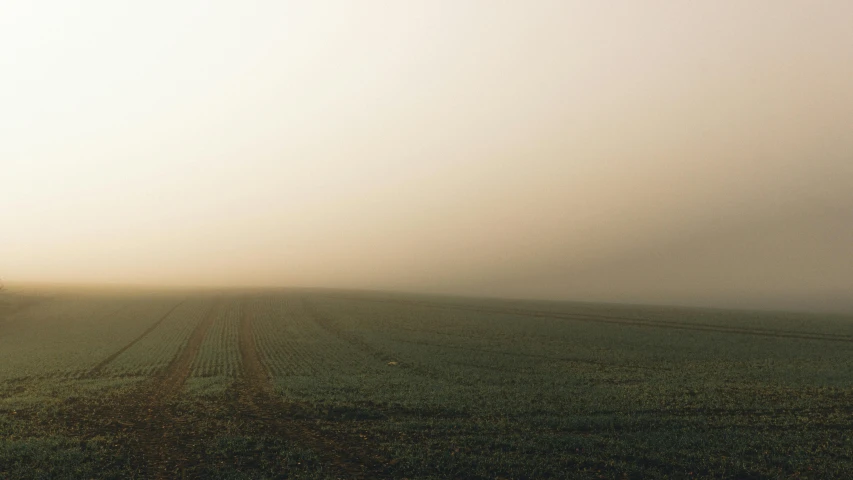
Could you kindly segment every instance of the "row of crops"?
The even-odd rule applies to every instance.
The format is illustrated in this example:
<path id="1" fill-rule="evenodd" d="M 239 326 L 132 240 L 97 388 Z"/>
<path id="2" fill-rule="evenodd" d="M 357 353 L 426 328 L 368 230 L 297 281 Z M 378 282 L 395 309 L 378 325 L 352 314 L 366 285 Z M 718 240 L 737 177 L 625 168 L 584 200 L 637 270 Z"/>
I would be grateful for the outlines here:
<path id="1" fill-rule="evenodd" d="M 377 361 L 366 355 L 351 344 L 336 337 L 325 330 L 307 311 L 301 297 L 295 296 L 264 296 L 252 299 L 248 305 L 248 313 L 253 319 L 253 327 L 257 347 L 271 374 L 276 378 L 291 377 L 308 377 L 332 374 L 353 375 L 376 366 Z"/>
<path id="2" fill-rule="evenodd" d="M 65 295 L 43 301 L 37 305 L 19 311 L 0 319 L 0 379 L 56 377 L 74 378 L 85 375 L 90 369 L 125 345 L 134 340 L 178 302 L 179 298 L 165 295 L 148 297 L 125 295 Z"/>
<path id="3" fill-rule="evenodd" d="M 206 336 L 194 361 L 192 368 L 192 377 L 219 377 L 229 379 L 237 378 L 241 370 L 240 358 L 238 339 L 239 325 L 243 315 L 244 305 L 243 301 L 230 301 L 222 305 L 214 311 L 212 325 Z"/>
<path id="4" fill-rule="evenodd" d="M 118 376 L 149 376 L 165 368 L 185 345 L 195 327 L 214 309 L 218 307 L 213 298 L 189 298 L 182 303 L 173 311 L 152 331 L 147 334 L 131 347 L 116 358 L 104 370 L 105 375 Z"/>

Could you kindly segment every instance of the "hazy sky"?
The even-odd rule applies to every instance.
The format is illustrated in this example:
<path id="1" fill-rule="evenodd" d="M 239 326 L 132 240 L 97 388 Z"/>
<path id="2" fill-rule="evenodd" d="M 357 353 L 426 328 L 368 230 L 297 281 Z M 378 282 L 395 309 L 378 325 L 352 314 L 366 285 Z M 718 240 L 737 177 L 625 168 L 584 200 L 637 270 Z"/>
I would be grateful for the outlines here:
<path id="1" fill-rule="evenodd" d="M 8 281 L 60 281 L 212 285 L 292 285 L 394 289 L 549 298 L 749 305 L 853 300 L 853 1 L 668 1 L 472 0 L 386 1 L 149 1 L 145 2 L 21 0 L 0 3 L 0 275 Z"/>

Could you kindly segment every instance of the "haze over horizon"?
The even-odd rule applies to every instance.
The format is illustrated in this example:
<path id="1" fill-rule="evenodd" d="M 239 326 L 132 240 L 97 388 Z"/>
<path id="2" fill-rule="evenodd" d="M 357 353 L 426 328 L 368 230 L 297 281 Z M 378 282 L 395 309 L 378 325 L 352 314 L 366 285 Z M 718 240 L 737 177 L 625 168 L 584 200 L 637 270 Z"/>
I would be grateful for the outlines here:
<path id="1" fill-rule="evenodd" d="M 0 29 L 0 277 L 9 282 L 60 282 L 219 286 L 312 286 L 595 301 L 853 310 L 853 1 L 593 2 L 589 1 L 239 2 L 13 2 L 3 3 Z"/>

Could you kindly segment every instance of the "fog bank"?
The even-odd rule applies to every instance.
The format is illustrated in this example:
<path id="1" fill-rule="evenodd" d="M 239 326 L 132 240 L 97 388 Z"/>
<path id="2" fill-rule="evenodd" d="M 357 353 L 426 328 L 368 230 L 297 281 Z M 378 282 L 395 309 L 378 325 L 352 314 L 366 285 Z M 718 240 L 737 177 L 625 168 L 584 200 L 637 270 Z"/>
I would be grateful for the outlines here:
<path id="1" fill-rule="evenodd" d="M 468 295 L 853 311 L 853 228 L 853 3 L 844 1 L 600 2 L 545 1 L 255 2 L 251 4 L 199 2 L 85 3 L 11 1 L 0 19 L 0 275 L 11 281 L 221 286 L 305 286 L 438 292 Z"/>

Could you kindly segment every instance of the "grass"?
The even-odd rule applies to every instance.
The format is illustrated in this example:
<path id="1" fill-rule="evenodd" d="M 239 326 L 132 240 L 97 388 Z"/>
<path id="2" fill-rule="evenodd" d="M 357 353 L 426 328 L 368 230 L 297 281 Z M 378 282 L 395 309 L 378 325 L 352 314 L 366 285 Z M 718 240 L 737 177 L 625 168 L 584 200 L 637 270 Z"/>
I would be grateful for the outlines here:
<path id="1" fill-rule="evenodd" d="M 37 297 L 5 292 L 0 318 L 0 344 L 22 354 L 0 368 L 0 478 L 111 478 L 188 476 L 198 478 L 347 478 L 356 476 L 406 478 L 853 478 L 853 318 L 844 316 L 573 303 L 488 300 L 308 290 L 204 293 L 44 294 Z M 249 371 L 252 353 L 264 368 L 258 376 Z"/>

